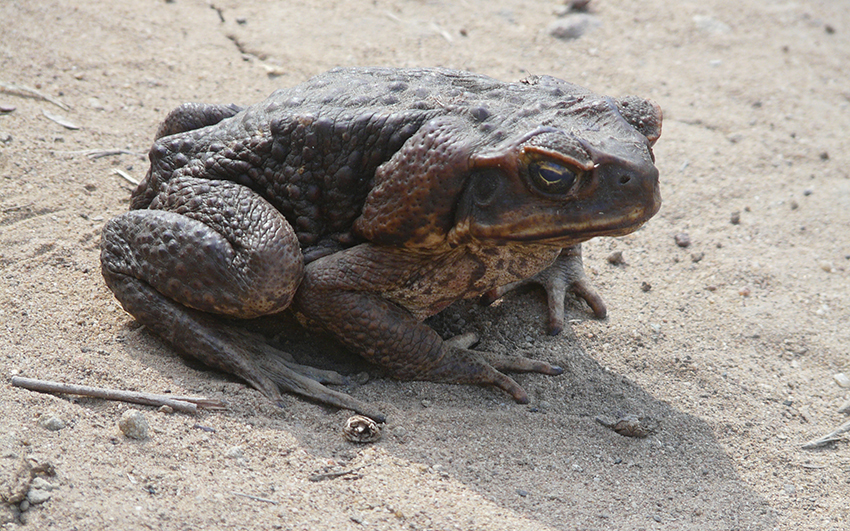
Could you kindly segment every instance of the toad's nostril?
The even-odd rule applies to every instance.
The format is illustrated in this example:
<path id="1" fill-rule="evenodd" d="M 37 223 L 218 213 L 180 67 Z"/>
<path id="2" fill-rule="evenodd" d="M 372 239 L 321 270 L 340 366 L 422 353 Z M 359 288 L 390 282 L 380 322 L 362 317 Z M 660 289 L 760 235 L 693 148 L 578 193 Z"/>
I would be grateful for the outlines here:
<path id="1" fill-rule="evenodd" d="M 629 175 L 625 174 L 623 175 L 621 175 L 619 179 L 619 183 L 623 185 L 627 184 L 631 179 L 631 178 Z"/>

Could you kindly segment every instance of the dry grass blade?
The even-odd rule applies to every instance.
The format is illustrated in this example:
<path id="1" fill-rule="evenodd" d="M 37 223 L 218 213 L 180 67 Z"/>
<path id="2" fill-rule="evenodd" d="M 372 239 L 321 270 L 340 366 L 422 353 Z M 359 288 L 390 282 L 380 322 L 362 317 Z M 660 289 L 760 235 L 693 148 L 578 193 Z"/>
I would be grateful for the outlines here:
<path id="1" fill-rule="evenodd" d="M 802 449 L 815 449 L 837 441 L 841 440 L 839 436 L 847 432 L 850 432 L 850 421 L 847 421 L 832 432 L 816 439 L 814 439 L 802 445 Z"/>
<path id="2" fill-rule="evenodd" d="M 71 111 L 70 107 L 62 102 L 33 88 L 22 85 L 4 82 L 0 81 L 0 91 L 11 94 L 46 101 L 55 105 L 66 111 Z"/>

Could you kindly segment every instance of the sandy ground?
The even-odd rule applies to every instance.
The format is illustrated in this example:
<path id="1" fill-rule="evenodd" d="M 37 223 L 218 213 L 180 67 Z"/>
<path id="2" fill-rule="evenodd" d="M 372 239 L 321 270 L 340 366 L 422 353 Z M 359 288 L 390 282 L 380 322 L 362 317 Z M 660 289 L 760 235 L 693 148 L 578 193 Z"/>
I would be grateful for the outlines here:
<path id="1" fill-rule="evenodd" d="M 843 1 L 593 1 L 591 30 L 576 40 L 557 39 L 547 30 L 563 9 L 556 3 L 515 0 L 298 2 L 163 0 L 105 3 L 98 0 L 3 0 L 0 8 L 0 105 L 0 139 L 0 496 L 16 500 L 29 491 L 33 503 L 0 504 L 0 524 L 8 529 L 524 529 L 850 529 L 850 448 L 846 438 L 813 452 L 800 446 L 847 421 L 837 410 L 850 395 L 832 376 L 850 370 L 850 142 L 850 12 Z M 390 417 L 382 441 L 365 447 L 346 442 L 339 433 L 348 414 L 288 396 L 280 409 L 240 382 L 183 361 L 125 314 L 105 286 L 99 273 L 99 236 L 104 220 L 125 210 L 131 187 L 113 169 L 141 179 L 146 169 L 145 156 L 157 124 L 169 110 L 186 101 L 248 104 L 337 65 L 447 66 L 514 80 L 533 74 L 551 74 L 613 96 L 635 94 L 655 99 L 665 110 L 664 132 L 655 150 L 662 178 L 663 210 L 641 230 L 627 237 L 590 242 L 585 249 L 586 267 L 610 307 L 607 321 L 591 320 L 586 306 L 571 304 L 572 329 L 555 338 L 544 335 L 543 294 L 531 291 L 510 296 L 493 308 L 455 305 L 434 323 L 443 331 L 478 330 L 486 348 L 542 357 L 570 368 L 562 377 L 518 376 L 533 402 L 522 407 L 492 389 L 373 379 L 345 391 L 380 406 Z M 144 406 L 35 393 L 10 386 L 11 375 L 144 391 L 203 395 L 228 401 L 227 411 L 169 415 Z M 298 356 L 329 358 L 358 371 L 363 368 L 330 343 L 295 332 L 283 341 Z M 647 418 L 658 427 L 648 438 L 625 438 L 594 421 L 597 416 L 629 413 Z M 142 410 L 151 428 L 146 441 L 125 439 L 116 424 L 127 408 Z M 26 85 L 68 105 L 68 109 L 16 94 L 7 84 Z M 23 462 L 53 469 L 31 485 Z M 54 416 L 66 427 L 52 432 L 38 423 Z M 56 114 L 80 127 L 71 131 L 43 114 Z M 621 250 L 626 263 L 612 266 L 606 257 Z M 675 234 L 688 233 L 691 246 L 677 246 Z M 95 159 L 94 149 L 124 151 Z"/>

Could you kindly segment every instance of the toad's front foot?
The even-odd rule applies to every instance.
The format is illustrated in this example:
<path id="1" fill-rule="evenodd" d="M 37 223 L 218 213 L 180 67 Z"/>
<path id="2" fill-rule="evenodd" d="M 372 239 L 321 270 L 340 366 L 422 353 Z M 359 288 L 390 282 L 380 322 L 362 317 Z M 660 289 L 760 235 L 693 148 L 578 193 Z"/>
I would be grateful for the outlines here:
<path id="1" fill-rule="evenodd" d="M 557 335 L 563 330 L 565 322 L 565 298 L 568 290 L 587 302 L 596 318 L 603 319 L 607 316 L 607 309 L 602 299 L 593 288 L 585 274 L 582 261 L 580 244 L 564 249 L 552 265 L 530 278 L 493 289 L 486 293 L 481 300 L 486 304 L 490 304 L 508 292 L 530 283 L 541 285 L 547 293 L 549 313 L 548 331 L 550 335 Z"/>

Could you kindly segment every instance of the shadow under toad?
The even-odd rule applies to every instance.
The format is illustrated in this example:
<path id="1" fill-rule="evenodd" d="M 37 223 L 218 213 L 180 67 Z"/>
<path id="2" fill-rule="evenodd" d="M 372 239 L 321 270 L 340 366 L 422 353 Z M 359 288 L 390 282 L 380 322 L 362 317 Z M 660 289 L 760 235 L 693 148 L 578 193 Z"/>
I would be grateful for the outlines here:
<path id="1" fill-rule="evenodd" d="M 305 332 L 291 317 L 258 319 L 245 324 L 270 338 L 270 343 L 292 354 L 297 362 L 350 374 L 368 372 L 372 378 L 368 383 L 340 389 L 380 408 L 389 418 L 378 446 L 404 460 L 433 467 L 495 503 L 554 529 L 773 529 L 778 519 L 765 500 L 744 483 L 708 423 L 652 396 L 629 379 L 605 369 L 583 349 L 569 327 L 558 337 L 545 336 L 545 299 L 534 291 L 515 294 L 488 308 L 471 301 L 461 301 L 428 322 L 445 337 L 472 330 L 481 338 L 479 349 L 539 358 L 564 366 L 565 374 L 555 377 L 532 374 L 513 375 L 529 394 L 532 403 L 520 406 L 499 390 L 470 386 L 398 381 L 383 377 L 382 370 L 347 352 L 333 340 Z M 343 462 L 355 459 L 362 447 L 343 441 L 338 432 L 348 414 L 286 394 L 283 410 L 240 387 L 226 399 L 231 403 L 228 414 L 254 425 L 290 431 L 308 451 Z M 614 418 L 630 414 L 641 418 L 651 432 L 642 438 L 624 436 L 601 424 L 598 417 Z M 229 380 L 226 375 L 207 371 L 197 363 L 189 366 L 206 372 L 212 383 Z M 574 302 L 567 315 L 582 319 L 588 312 Z M 292 422 L 295 417 L 316 419 L 307 424 L 293 430 Z"/>

